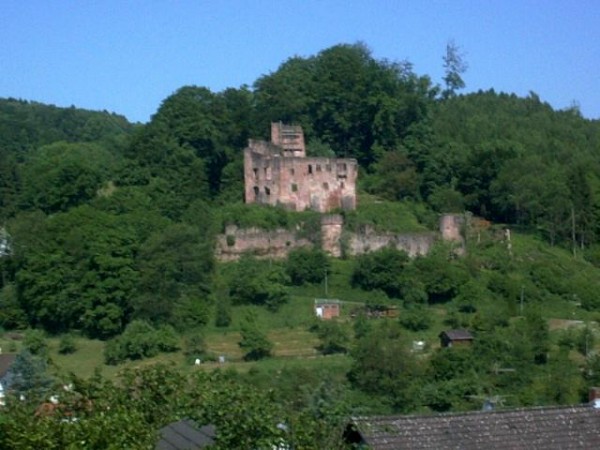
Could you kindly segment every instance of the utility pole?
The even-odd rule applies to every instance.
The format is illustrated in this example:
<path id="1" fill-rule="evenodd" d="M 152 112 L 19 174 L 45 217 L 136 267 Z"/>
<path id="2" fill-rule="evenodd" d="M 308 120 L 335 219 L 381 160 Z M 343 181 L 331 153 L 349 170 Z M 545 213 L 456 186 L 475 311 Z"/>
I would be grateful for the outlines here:
<path id="1" fill-rule="evenodd" d="M 577 244 L 576 240 L 575 223 L 575 214 L 574 207 L 572 204 L 571 209 L 571 225 L 572 231 L 571 229 L 572 244 L 572 248 L 573 256 L 576 257 L 576 250 Z"/>

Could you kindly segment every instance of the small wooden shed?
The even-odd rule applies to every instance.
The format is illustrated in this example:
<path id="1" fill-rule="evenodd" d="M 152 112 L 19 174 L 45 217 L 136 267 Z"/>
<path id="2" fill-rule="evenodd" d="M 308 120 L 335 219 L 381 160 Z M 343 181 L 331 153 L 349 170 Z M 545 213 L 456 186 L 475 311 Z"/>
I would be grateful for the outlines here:
<path id="1" fill-rule="evenodd" d="M 440 340 L 441 347 L 466 346 L 471 345 L 474 339 L 472 335 L 468 330 L 462 329 L 456 329 L 454 330 L 448 330 L 441 332 L 439 336 Z"/>
<path id="2" fill-rule="evenodd" d="M 341 312 L 340 305 L 340 301 L 335 299 L 315 299 L 314 308 L 315 314 L 319 319 L 329 320 L 336 317 L 339 317 Z"/>

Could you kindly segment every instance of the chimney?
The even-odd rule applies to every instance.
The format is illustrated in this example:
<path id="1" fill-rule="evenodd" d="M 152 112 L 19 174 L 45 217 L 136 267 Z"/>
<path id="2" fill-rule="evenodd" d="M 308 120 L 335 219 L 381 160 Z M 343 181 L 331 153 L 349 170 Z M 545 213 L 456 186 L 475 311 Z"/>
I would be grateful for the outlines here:
<path id="1" fill-rule="evenodd" d="M 589 390 L 589 403 L 595 408 L 600 409 L 600 387 L 591 387 Z"/>

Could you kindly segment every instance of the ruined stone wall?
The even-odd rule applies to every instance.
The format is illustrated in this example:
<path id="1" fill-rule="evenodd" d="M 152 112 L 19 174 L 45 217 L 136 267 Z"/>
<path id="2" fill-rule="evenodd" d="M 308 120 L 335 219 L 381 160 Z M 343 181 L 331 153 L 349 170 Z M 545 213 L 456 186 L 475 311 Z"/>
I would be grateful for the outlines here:
<path id="1" fill-rule="evenodd" d="M 322 217 L 321 224 L 321 241 L 322 249 L 331 256 L 338 257 L 342 257 L 342 251 L 343 217 L 340 215 L 328 215 Z"/>
<path id="2" fill-rule="evenodd" d="M 338 215 L 328 215 L 322 217 L 321 230 L 321 248 L 327 253 L 334 257 L 341 257 L 344 253 L 353 256 L 375 251 L 384 247 L 391 246 L 407 252 L 411 257 L 427 254 L 435 242 L 439 238 L 439 234 L 433 232 L 397 234 L 391 233 L 378 233 L 368 230 L 357 233 L 345 233 L 343 227 L 343 218 Z M 219 261 L 230 261 L 237 260 L 244 252 L 249 252 L 259 258 L 284 259 L 290 251 L 296 248 L 314 245 L 309 240 L 297 237 L 297 232 L 281 229 L 269 232 L 264 230 L 254 228 L 248 229 L 240 229 L 234 226 L 229 226 L 223 235 L 218 236 L 215 255 Z"/>
<path id="3" fill-rule="evenodd" d="M 250 140 L 249 145 L 244 151 L 244 164 L 245 198 L 246 203 L 257 203 L 271 205 L 281 205 L 291 210 L 300 211 L 310 209 L 321 212 L 326 212 L 336 209 L 344 209 L 351 210 L 356 208 L 356 182 L 358 171 L 358 165 L 355 159 L 326 158 L 322 157 L 306 158 L 302 128 L 274 123 L 272 127 L 272 144 L 262 141 Z"/>
<path id="4" fill-rule="evenodd" d="M 288 209 L 300 211 L 309 209 L 321 212 L 326 212 L 335 209 L 346 209 L 351 210 L 356 208 L 356 182 L 358 167 L 356 159 L 283 157 L 278 154 L 265 154 L 250 147 L 245 150 L 245 195 L 246 203 L 258 203 L 272 205 L 282 205 Z M 269 147 L 261 145 L 260 150 Z"/>
<path id="5" fill-rule="evenodd" d="M 302 128 L 299 126 L 287 125 L 280 122 L 276 123 L 271 123 L 271 142 L 275 145 L 282 148 L 284 151 L 284 156 L 301 157 L 305 157 L 306 155 L 304 136 Z"/>
<path id="6" fill-rule="evenodd" d="M 292 249 L 313 245 L 310 241 L 297 237 L 295 232 L 283 229 L 268 231 L 256 228 L 240 229 L 235 226 L 228 226 L 225 233 L 217 236 L 215 255 L 218 260 L 225 262 L 238 260 L 243 253 L 249 253 L 259 258 L 263 258 L 284 259 Z"/>
<path id="7" fill-rule="evenodd" d="M 435 242 L 438 238 L 436 233 L 432 232 L 428 233 L 392 234 L 361 234 L 355 233 L 350 235 L 347 245 L 347 251 L 349 255 L 358 255 L 378 250 L 390 246 L 406 252 L 410 257 L 414 257 L 427 254 Z"/>

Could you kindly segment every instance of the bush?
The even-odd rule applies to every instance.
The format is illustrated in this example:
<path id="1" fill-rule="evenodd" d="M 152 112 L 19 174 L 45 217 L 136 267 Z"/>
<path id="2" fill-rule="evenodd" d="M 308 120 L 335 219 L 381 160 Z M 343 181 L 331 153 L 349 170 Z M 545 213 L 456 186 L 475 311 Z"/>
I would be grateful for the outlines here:
<path id="1" fill-rule="evenodd" d="M 272 266 L 264 264 L 252 257 L 248 256 L 243 256 L 235 266 L 235 270 L 230 281 L 230 292 L 231 298 L 239 304 L 253 304 L 265 306 L 270 310 L 275 311 L 288 300 L 288 293 L 285 284 L 289 282 L 289 278 L 281 268 L 275 265 Z"/>
<path id="2" fill-rule="evenodd" d="M 397 298 L 401 297 L 403 285 L 403 281 L 402 274 L 405 268 L 409 263 L 409 258 L 407 253 L 390 247 L 386 247 L 377 251 L 358 256 L 352 276 L 352 285 L 370 291 L 379 289 L 383 291 L 390 297 Z"/>
<path id="3" fill-rule="evenodd" d="M 432 324 L 432 317 L 430 312 L 426 308 L 422 307 L 414 307 L 416 308 L 411 308 L 401 313 L 401 316 L 399 320 L 402 327 L 408 330 L 416 332 L 419 331 L 424 331 L 430 328 Z"/>
<path id="4" fill-rule="evenodd" d="M 273 343 L 269 341 L 265 334 L 260 330 L 256 324 L 255 317 L 249 315 L 241 327 L 241 340 L 238 344 L 241 349 L 245 351 L 244 360 L 251 361 L 259 360 L 270 356 L 273 347 Z"/>
<path id="5" fill-rule="evenodd" d="M 31 329 L 26 331 L 23 343 L 24 348 L 28 350 L 32 355 L 37 355 L 39 356 L 46 355 L 48 350 L 48 346 L 45 337 L 45 333 L 41 330 Z"/>
<path id="6" fill-rule="evenodd" d="M 348 349 L 350 341 L 350 337 L 348 331 L 340 323 L 333 321 L 322 321 L 317 328 L 317 334 L 319 338 L 320 342 L 318 349 L 322 354 L 346 353 Z"/>
<path id="7" fill-rule="evenodd" d="M 216 308 L 215 321 L 215 325 L 218 327 L 228 327 L 231 323 L 232 319 L 231 312 L 231 306 L 229 300 L 222 300 L 217 304 Z"/>
<path id="8" fill-rule="evenodd" d="M 155 356 L 161 352 L 173 352 L 179 350 L 179 339 L 174 329 L 170 326 L 166 325 L 156 329 L 148 323 L 139 319 L 130 323 L 126 328 L 122 335 L 108 342 L 105 347 L 105 362 L 112 365 L 120 363 L 127 359 L 134 360 Z"/>
<path id="9" fill-rule="evenodd" d="M 183 352 L 185 356 L 194 361 L 197 358 L 204 358 L 207 353 L 207 346 L 204 337 L 201 333 L 197 332 L 187 336 L 184 340 L 183 348 Z"/>
<path id="10" fill-rule="evenodd" d="M 74 353 L 77 349 L 75 338 L 71 334 L 63 335 L 59 343 L 58 352 L 65 355 Z"/>
<path id="11" fill-rule="evenodd" d="M 329 261 L 326 255 L 322 250 L 314 248 L 301 248 L 293 250 L 289 253 L 285 269 L 293 285 L 301 285 L 307 283 L 319 283 L 323 281 L 327 273 L 330 269 Z"/>

